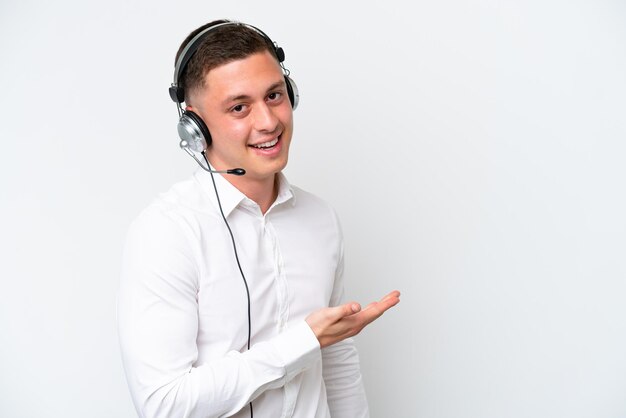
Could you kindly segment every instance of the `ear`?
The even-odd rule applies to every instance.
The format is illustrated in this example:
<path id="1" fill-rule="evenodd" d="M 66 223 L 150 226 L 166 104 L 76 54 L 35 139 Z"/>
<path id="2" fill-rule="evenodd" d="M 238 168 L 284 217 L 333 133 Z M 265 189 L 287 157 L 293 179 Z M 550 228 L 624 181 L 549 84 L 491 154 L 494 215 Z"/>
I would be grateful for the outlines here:
<path id="1" fill-rule="evenodd" d="M 192 112 L 198 114 L 200 113 L 200 109 L 197 107 L 191 104 L 186 104 L 185 107 L 185 111 L 188 112 Z"/>
<path id="2" fill-rule="evenodd" d="M 191 111 L 195 113 L 199 113 L 200 111 L 200 107 L 194 105 L 197 103 L 194 99 L 196 98 L 190 94 L 188 98 L 188 101 L 185 102 L 185 110 L 187 111 Z"/>

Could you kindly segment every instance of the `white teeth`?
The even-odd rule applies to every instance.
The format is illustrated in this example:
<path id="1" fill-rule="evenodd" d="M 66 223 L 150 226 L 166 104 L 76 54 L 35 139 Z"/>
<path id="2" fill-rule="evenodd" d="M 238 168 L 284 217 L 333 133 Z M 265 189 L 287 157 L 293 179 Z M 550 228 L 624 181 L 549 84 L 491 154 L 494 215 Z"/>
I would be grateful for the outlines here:
<path id="1" fill-rule="evenodd" d="M 278 138 L 275 138 L 274 140 L 259 144 L 252 145 L 253 147 L 258 148 L 268 148 L 272 147 L 277 144 L 278 140 Z"/>

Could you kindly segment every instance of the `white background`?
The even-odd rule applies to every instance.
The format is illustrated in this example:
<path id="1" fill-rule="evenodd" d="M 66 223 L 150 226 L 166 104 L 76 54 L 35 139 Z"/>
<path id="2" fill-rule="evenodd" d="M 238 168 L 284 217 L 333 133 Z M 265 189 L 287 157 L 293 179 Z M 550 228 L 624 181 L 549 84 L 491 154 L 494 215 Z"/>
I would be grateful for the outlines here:
<path id="1" fill-rule="evenodd" d="M 343 219 L 347 248 L 347 295 L 364 304 L 397 287 L 403 294 L 401 304 L 356 337 L 373 417 L 478 418 L 527 417 L 626 417 L 626 3 L 617 0 L 469 1 L 455 0 L 406 2 L 272 1 L 224 2 L 192 1 L 0 1 L 0 200 L 0 416 L 8 418 L 37 417 L 134 417 L 123 374 L 115 329 L 115 301 L 124 235 L 131 219 L 159 193 L 195 170 L 195 163 L 177 148 L 175 107 L 167 95 L 177 46 L 192 29 L 214 18 L 231 18 L 257 25 L 286 49 L 286 62 L 301 91 L 301 105 L 295 114 L 296 130 L 287 174 L 292 182 L 329 200 Z"/>

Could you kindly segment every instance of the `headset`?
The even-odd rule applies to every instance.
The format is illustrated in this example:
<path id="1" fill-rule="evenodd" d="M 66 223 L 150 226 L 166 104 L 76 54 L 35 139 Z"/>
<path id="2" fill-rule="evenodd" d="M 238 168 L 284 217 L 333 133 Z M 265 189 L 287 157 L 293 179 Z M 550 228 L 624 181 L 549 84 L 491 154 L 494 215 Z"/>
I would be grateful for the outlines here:
<path id="1" fill-rule="evenodd" d="M 179 120 L 177 128 L 178 134 L 181 140 L 180 145 L 184 150 L 190 153 L 189 149 L 202 154 L 211 144 L 212 140 L 209 130 L 200 116 L 194 112 L 183 109 L 181 103 L 185 101 L 185 91 L 180 85 L 180 78 L 191 58 L 211 32 L 219 28 L 236 25 L 245 27 L 261 35 L 272 48 L 283 71 L 288 96 L 293 110 L 297 108 L 299 101 L 299 91 L 288 70 L 283 63 L 285 56 L 284 50 L 273 41 L 261 30 L 251 25 L 239 22 L 230 21 L 210 26 L 198 33 L 183 49 L 176 63 L 175 68 L 173 82 L 169 90 L 170 97 L 178 106 Z"/>

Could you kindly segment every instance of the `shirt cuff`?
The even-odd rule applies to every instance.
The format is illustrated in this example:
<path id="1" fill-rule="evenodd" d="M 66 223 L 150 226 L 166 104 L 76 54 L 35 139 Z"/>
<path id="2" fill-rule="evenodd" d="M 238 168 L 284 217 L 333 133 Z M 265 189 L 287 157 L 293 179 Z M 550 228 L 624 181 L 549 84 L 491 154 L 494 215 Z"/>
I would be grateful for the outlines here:
<path id="1" fill-rule="evenodd" d="M 278 354 L 282 360 L 285 368 L 285 382 L 289 381 L 298 374 L 310 367 L 318 361 L 321 361 L 321 352 L 319 342 L 317 338 L 307 323 L 304 321 L 286 330 L 271 340 Z"/>

